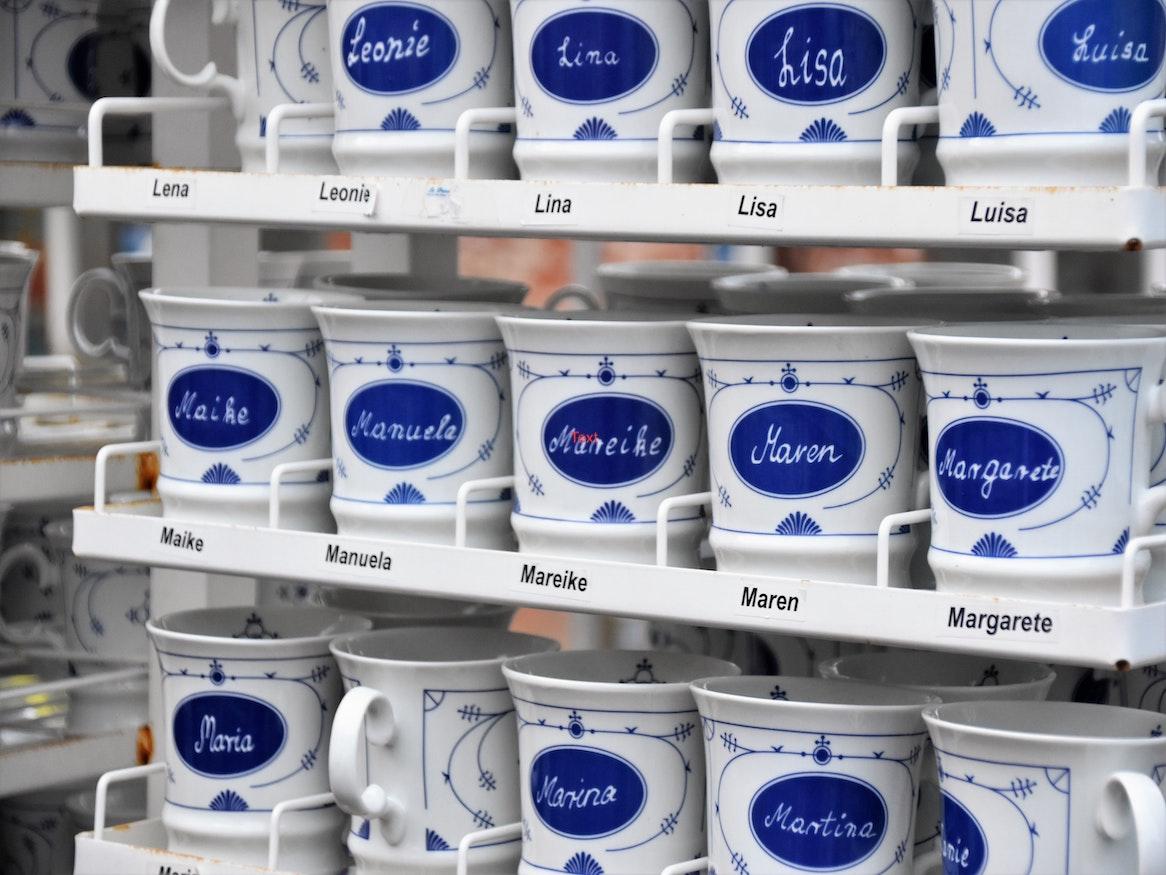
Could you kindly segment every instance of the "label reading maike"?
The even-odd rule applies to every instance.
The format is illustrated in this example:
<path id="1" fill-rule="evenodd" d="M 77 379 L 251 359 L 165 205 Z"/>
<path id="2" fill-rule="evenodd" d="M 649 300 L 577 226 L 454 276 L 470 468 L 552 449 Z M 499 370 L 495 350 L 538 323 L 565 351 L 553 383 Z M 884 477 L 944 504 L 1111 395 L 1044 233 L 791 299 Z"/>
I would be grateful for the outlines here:
<path id="1" fill-rule="evenodd" d="M 564 745 L 545 749 L 536 755 L 531 765 L 530 790 L 534 809 L 540 820 L 555 833 L 569 837 L 590 839 L 611 835 L 625 828 L 639 816 L 647 800 L 647 785 L 639 769 L 622 757 L 593 747 Z"/>
<path id="2" fill-rule="evenodd" d="M 650 78 L 659 61 L 659 46 L 653 31 L 639 18 L 617 10 L 597 8 L 569 10 L 549 18 L 535 32 L 530 48 L 531 71 L 538 85 L 551 96 L 565 102 L 587 104 L 613 101 L 638 89 Z"/>
<path id="3" fill-rule="evenodd" d="M 288 728 L 283 715 L 268 703 L 248 695 L 224 692 L 194 694 L 181 701 L 174 712 L 172 728 L 175 751 L 186 766 L 198 774 L 214 778 L 242 776 L 255 772 L 272 762 L 281 752 L 287 740 Z"/>
<path id="4" fill-rule="evenodd" d="M 257 441 L 271 429 L 279 418 L 281 405 L 278 392 L 267 379 L 256 373 L 240 368 L 216 366 L 195 366 L 181 371 L 171 380 L 167 393 L 167 413 L 170 424 L 177 436 L 186 444 L 203 450 L 222 450 L 239 448 Z"/>

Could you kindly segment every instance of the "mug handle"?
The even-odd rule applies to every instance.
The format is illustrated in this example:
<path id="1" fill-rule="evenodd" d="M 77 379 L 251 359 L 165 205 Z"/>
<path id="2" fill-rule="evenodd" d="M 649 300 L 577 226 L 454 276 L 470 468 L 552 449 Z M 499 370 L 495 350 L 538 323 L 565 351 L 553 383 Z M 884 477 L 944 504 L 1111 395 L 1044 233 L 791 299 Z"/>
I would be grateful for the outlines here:
<path id="1" fill-rule="evenodd" d="M 156 0 L 152 11 L 150 23 L 150 47 L 155 60 L 164 73 L 177 83 L 193 88 L 206 88 L 223 93 L 229 98 L 236 120 L 241 120 L 243 113 L 244 92 L 239 78 L 219 73 L 215 62 L 209 61 L 199 73 L 189 74 L 181 71 L 172 60 L 165 41 L 165 24 L 171 0 Z M 236 21 L 238 16 L 237 0 L 214 0 L 212 7 L 212 24 L 221 25 Z"/>
<path id="2" fill-rule="evenodd" d="M 330 741 L 328 764 L 331 789 L 340 807 L 353 816 L 380 820 L 382 833 L 390 845 L 398 844 L 404 837 L 405 825 L 404 820 L 405 810 L 399 801 L 390 797 L 380 785 L 367 783 L 358 773 L 359 754 L 369 745 L 387 747 L 393 743 L 396 727 L 391 704 L 386 695 L 370 687 L 358 686 L 346 693 L 335 714 Z"/>
<path id="3" fill-rule="evenodd" d="M 102 293 L 108 297 L 114 311 L 124 314 L 133 294 L 118 274 L 107 268 L 101 267 L 84 272 L 74 283 L 68 304 L 67 319 L 73 346 L 80 357 L 95 361 L 99 361 L 110 358 L 127 363 L 133 354 L 125 341 L 129 338 L 108 337 L 97 343 L 85 333 L 82 318 L 83 302 L 94 294 Z"/>
<path id="4" fill-rule="evenodd" d="M 1149 487 L 1137 501 L 1135 522 L 1138 535 L 1143 535 L 1152 531 L 1158 518 L 1166 508 L 1166 482 L 1157 486 Z M 1166 423 L 1166 384 L 1159 384 L 1151 390 L 1150 401 L 1147 414 L 1147 426 L 1157 423 Z"/>
<path id="5" fill-rule="evenodd" d="M 1166 871 L 1166 800 L 1156 783 L 1146 775 L 1134 772 L 1117 772 L 1108 779 L 1096 816 L 1098 830 L 1105 836 L 1113 840 L 1125 840 L 1132 830 L 1136 844 L 1137 860 L 1136 875 L 1152 875 Z"/>
<path id="6" fill-rule="evenodd" d="M 584 310 L 603 310 L 602 304 L 597 294 L 585 286 L 577 284 L 569 284 L 560 288 L 547 297 L 543 305 L 544 310 L 559 310 L 559 304 L 569 300 L 575 300 L 581 302 Z"/>
<path id="7" fill-rule="evenodd" d="M 36 567 L 38 588 L 56 587 L 60 584 L 58 568 L 41 548 L 30 542 L 26 541 L 17 544 L 0 553 L 0 582 L 14 564 L 21 562 L 28 562 Z M 63 646 L 62 638 L 42 622 L 36 621 L 25 623 L 8 623 L 0 618 L 0 639 L 12 644 L 33 644 L 40 643 Z"/>

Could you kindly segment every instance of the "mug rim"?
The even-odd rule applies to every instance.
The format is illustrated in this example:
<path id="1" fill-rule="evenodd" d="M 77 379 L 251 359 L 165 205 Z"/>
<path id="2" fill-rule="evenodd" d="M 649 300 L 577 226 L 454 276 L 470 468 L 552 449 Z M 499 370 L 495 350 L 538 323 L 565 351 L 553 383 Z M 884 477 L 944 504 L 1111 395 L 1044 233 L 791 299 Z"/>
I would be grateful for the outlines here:
<path id="1" fill-rule="evenodd" d="M 1086 745 L 1120 745 L 1152 748 L 1166 745 L 1166 736 L 1074 734 L 1057 730 L 1062 724 L 1055 719 L 1046 720 L 1039 730 L 1008 729 L 976 722 L 974 716 L 966 713 L 973 710 L 986 710 L 992 712 L 1058 712 L 1062 719 L 1075 711 L 1111 712 L 1126 712 L 1131 720 L 1135 714 L 1144 719 L 1154 719 L 1154 712 L 1117 706 L 1075 702 L 998 700 L 978 700 L 972 701 L 931 704 L 922 709 L 923 718 L 929 727 L 941 727 L 950 731 L 1003 741 L 1025 741 L 1042 744 L 1067 743 Z"/>
<path id="2" fill-rule="evenodd" d="M 821 288 L 828 290 L 840 287 L 847 289 L 843 294 L 869 289 L 892 290 L 912 290 L 916 285 L 911 281 L 898 276 L 870 274 L 842 274 L 826 271 L 809 271 L 773 275 L 764 273 L 737 275 L 719 278 L 711 284 L 722 304 L 728 303 L 722 295 L 732 298 L 747 295 L 764 295 L 780 302 L 783 293 L 811 291 Z"/>
<path id="3" fill-rule="evenodd" d="M 976 300 L 978 296 L 985 300 L 994 296 L 1031 303 L 1047 303 L 1063 299 L 1062 293 L 1051 289 L 1026 287 L 1009 287 L 970 284 L 962 286 L 875 287 L 860 289 L 845 293 L 844 298 L 848 304 L 863 303 L 878 299 L 910 300 L 912 296 L 926 297 L 933 296 L 937 298 L 949 295 L 964 301 Z"/>
<path id="4" fill-rule="evenodd" d="M 818 675 L 830 679 L 902 687 L 910 689 L 942 689 L 956 691 L 979 688 L 972 684 L 933 683 L 894 681 L 882 681 L 841 673 L 843 663 L 861 665 L 888 662 L 895 658 L 905 658 L 917 653 L 921 657 L 939 656 L 943 658 L 972 659 L 978 658 L 976 654 L 960 653 L 930 653 L 926 651 L 895 650 L 882 652 L 869 651 L 862 653 L 847 654 L 826 658 L 817 664 Z M 1032 676 L 1018 682 L 998 684 L 991 689 L 1011 689 L 1040 686 L 1054 682 L 1057 676 L 1055 670 L 1047 664 L 1007 658 L 985 657 L 998 667 L 1005 665 L 1029 672 Z"/>
<path id="5" fill-rule="evenodd" d="M 501 629 L 480 628 L 467 636 L 467 627 L 450 625 L 434 625 L 430 626 L 404 626 L 386 629 L 376 629 L 347 633 L 332 639 L 328 648 L 336 659 L 351 660 L 364 666 L 384 666 L 388 665 L 418 669 L 431 667 L 452 668 L 467 668 L 484 667 L 512 660 L 558 651 L 560 646 L 556 640 L 547 637 Z M 458 659 L 402 659 L 372 656 L 355 653 L 348 648 L 362 641 L 379 642 L 384 639 L 411 637 L 421 635 L 427 638 L 441 637 L 442 633 L 455 637 L 467 637 L 472 640 L 479 634 L 500 640 L 508 640 L 517 644 L 522 643 L 530 647 L 542 645 L 542 649 L 530 651 L 519 656 L 497 654 L 493 656 Z"/>
<path id="6" fill-rule="evenodd" d="M 343 612 L 324 607 L 306 606 L 287 607 L 270 605 L 266 606 L 245 606 L 191 609 L 173 612 L 148 620 L 146 625 L 147 631 L 151 637 L 163 637 L 171 641 L 190 644 L 220 641 L 231 641 L 244 646 L 274 650 L 291 645 L 298 645 L 308 642 L 328 642 L 341 635 L 352 634 L 358 625 L 363 625 L 363 632 L 371 629 L 372 621 L 354 612 Z M 267 613 L 304 617 L 313 612 L 322 620 L 326 617 L 332 617 L 332 626 L 349 623 L 357 623 L 352 629 L 344 629 L 334 633 L 328 631 L 329 626 L 314 634 L 275 638 L 239 638 L 177 630 L 166 627 L 166 623 L 202 615 L 228 614 L 233 612 L 256 611 L 261 608 Z"/>
<path id="7" fill-rule="evenodd" d="M 342 317 L 365 313 L 372 318 L 391 315 L 395 321 L 441 321 L 444 317 L 455 316 L 482 317 L 483 321 L 493 321 L 493 317 L 498 315 L 519 314 L 529 309 L 520 304 L 496 303 L 485 301 L 446 299 L 436 298 L 431 300 L 418 297 L 409 299 L 372 299 L 338 303 L 316 304 L 309 305 L 316 316 Z"/>
<path id="8" fill-rule="evenodd" d="M 314 306 L 340 303 L 358 303 L 364 300 L 359 295 L 347 292 L 304 288 L 275 288 L 260 286 L 208 286 L 153 286 L 136 292 L 143 302 L 169 303 L 204 308 L 239 310 L 259 310 L 304 311 Z M 243 293 L 265 296 L 277 292 L 284 295 L 294 293 L 295 300 L 246 300 L 230 297 L 231 293 Z"/>
<path id="9" fill-rule="evenodd" d="M 610 279 L 659 282 L 679 280 L 692 282 L 704 279 L 715 282 L 731 277 L 744 276 L 788 275 L 788 271 L 780 266 L 771 264 L 742 263 L 719 261 L 712 259 L 697 259 L 691 260 L 673 259 L 655 260 L 648 259 L 627 261 L 605 262 L 596 268 L 596 276 L 601 279 Z"/>
<path id="10" fill-rule="evenodd" d="M 497 317 L 498 325 L 521 326 L 538 322 L 561 326 L 570 324 L 582 326 L 613 328 L 620 326 L 634 327 L 648 325 L 659 327 L 671 327 L 684 331 L 689 315 L 685 313 L 643 310 L 599 310 L 553 311 L 533 310 L 514 315 L 503 314 Z"/>
<path id="11" fill-rule="evenodd" d="M 687 680 L 644 684 L 560 677 L 543 674 L 528 670 L 527 663 L 550 657 L 565 660 L 602 654 L 609 655 L 617 654 L 636 658 L 665 655 L 678 658 L 707 662 L 710 671 L 735 669 L 738 675 L 741 670 L 735 663 L 702 654 L 676 653 L 665 651 L 610 649 L 559 650 L 552 653 L 532 654 L 508 660 L 502 664 L 502 671 L 508 683 L 512 680 L 574 692 L 601 692 L 607 695 L 637 693 L 643 696 L 646 690 L 670 694 L 689 689 L 694 681 L 711 675 L 702 674 Z M 728 677 L 736 676 L 730 673 L 721 675 Z"/>
<path id="12" fill-rule="evenodd" d="M 921 708 L 942 704 L 940 697 L 905 686 L 844 679 L 779 675 L 742 675 L 698 679 L 689 685 L 693 690 L 716 700 L 737 703 L 756 703 L 758 707 L 799 710 L 825 710 L 833 712 L 869 711 L 879 713 L 918 713 Z M 755 684 L 766 685 L 782 683 L 810 684 L 810 688 L 862 690 L 890 697 L 899 696 L 898 701 L 859 704 L 855 703 L 762 698 L 736 689 Z"/>
<path id="13" fill-rule="evenodd" d="M 907 336 L 913 341 L 946 345 L 977 346 L 1001 346 L 1044 349 L 1063 348 L 1066 343 L 1079 348 L 1091 346 L 1140 346 L 1149 341 L 1166 339 L 1166 328 L 1161 329 L 1134 324 L 1071 322 L 1036 318 L 1032 320 L 998 323 L 971 322 L 910 329 Z M 1063 328 L 1079 329 L 1083 336 L 1068 338 L 1057 336 Z"/>
<path id="14" fill-rule="evenodd" d="M 327 274 L 316 278 L 313 283 L 313 291 L 364 293 L 380 293 L 416 292 L 422 294 L 431 292 L 435 286 L 446 286 L 452 291 L 460 288 L 463 292 L 486 295 L 492 292 L 520 292 L 524 295 L 530 290 L 528 284 L 519 281 L 500 278 L 469 276 L 457 276 L 444 279 L 424 279 L 407 272 L 381 271 L 349 271 L 351 272 Z M 378 281 L 388 281 L 388 287 L 378 287 L 372 284 Z M 401 285 L 395 285 L 393 281 L 400 281 Z"/>
<path id="15" fill-rule="evenodd" d="M 1001 278 L 1007 277 L 1020 282 L 1025 282 L 1028 278 L 1028 273 L 1025 269 L 1013 264 L 994 262 L 957 261 L 922 261 L 882 262 L 862 262 L 852 265 L 846 265 L 836 268 L 835 272 L 843 274 L 852 273 L 863 273 L 890 274 L 896 271 L 908 273 L 938 268 L 940 272 L 954 273 L 961 272 Z"/>
<path id="16" fill-rule="evenodd" d="M 906 335 L 912 328 L 936 325 L 939 320 L 909 319 L 894 317 L 866 316 L 854 313 L 776 313 L 711 316 L 688 320 L 685 325 L 691 330 L 708 330 L 729 334 L 763 333 L 768 334 L 819 334 Z"/>

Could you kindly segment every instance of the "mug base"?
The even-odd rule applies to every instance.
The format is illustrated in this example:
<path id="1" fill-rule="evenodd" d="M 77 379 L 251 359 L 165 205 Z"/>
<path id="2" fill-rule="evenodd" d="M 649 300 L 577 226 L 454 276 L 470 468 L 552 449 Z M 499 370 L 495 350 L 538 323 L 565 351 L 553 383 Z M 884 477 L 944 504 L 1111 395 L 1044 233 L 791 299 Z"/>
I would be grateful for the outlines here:
<path id="1" fill-rule="evenodd" d="M 949 595 L 973 595 L 997 598 L 1021 598 L 1060 603 L 1071 603 L 1094 606 L 1117 607 L 1121 604 L 1121 578 L 1122 556 L 1116 553 L 1112 558 L 1047 560 L 1019 562 L 1002 559 L 939 553 L 933 549 L 928 552 L 928 560 L 935 574 L 937 591 Z M 1143 584 L 1149 564 L 1149 558 L 1144 552 L 1137 561 L 1134 602 L 1141 605 Z"/>
<path id="2" fill-rule="evenodd" d="M 565 522 L 541 520 L 512 514 L 511 524 L 518 538 L 520 553 L 536 554 L 557 559 L 587 559 L 656 565 L 656 526 Z M 698 549 L 707 529 L 706 519 L 669 522 L 668 565 L 672 567 L 699 568 Z"/>
<path id="3" fill-rule="evenodd" d="M 330 506 L 336 521 L 338 535 L 373 538 L 453 546 L 455 532 L 455 512 L 453 507 L 427 507 L 423 505 L 397 509 L 389 505 L 369 505 L 332 499 Z M 500 550 L 514 550 L 515 539 L 510 527 L 511 501 L 499 501 L 468 505 L 467 512 L 466 547 Z"/>
<path id="4" fill-rule="evenodd" d="M 837 185 L 876 186 L 881 185 L 881 143 L 732 143 L 713 141 L 710 156 L 720 184 Z M 902 185 L 909 184 L 920 155 L 916 143 L 900 141 L 898 153 L 898 179 Z"/>
<path id="5" fill-rule="evenodd" d="M 717 571 L 773 577 L 875 586 L 877 545 L 874 537 L 769 536 L 728 533 L 714 528 L 709 538 L 717 563 Z M 893 536 L 890 545 L 890 586 L 908 586 L 908 570 L 915 541 L 913 535 Z"/>
<path id="6" fill-rule="evenodd" d="M 360 132 L 337 134 L 333 144 L 333 154 L 342 174 L 396 177 L 453 177 L 455 134 L 446 132 Z M 475 131 L 470 135 L 469 162 L 469 177 L 481 179 L 515 179 L 517 174 L 513 159 L 513 137 L 499 132 Z"/>
<path id="7" fill-rule="evenodd" d="M 523 180 L 570 182 L 636 182 L 653 183 L 657 181 L 657 140 L 628 142 L 612 141 L 519 140 L 515 143 L 514 158 Z M 673 182 L 701 182 L 707 178 L 707 149 L 704 139 L 696 140 L 673 140 Z"/>
<path id="8" fill-rule="evenodd" d="M 268 527 L 270 487 L 265 485 L 219 485 L 192 483 L 161 477 L 158 482 L 157 490 L 162 503 L 164 519 L 179 521 L 225 523 L 244 526 Z M 328 507 L 332 484 L 324 483 L 284 484 L 281 488 L 280 529 L 329 533 L 334 532 L 334 523 Z"/>
<path id="9" fill-rule="evenodd" d="M 943 169 L 947 185 L 999 186 L 1126 186 L 1129 182 L 1128 159 L 1128 137 L 1110 134 L 1089 134 L 961 138 L 941 138 L 937 147 L 937 158 Z M 1166 151 L 1166 139 L 1161 131 L 1147 135 L 1150 179 L 1155 180 Z"/>

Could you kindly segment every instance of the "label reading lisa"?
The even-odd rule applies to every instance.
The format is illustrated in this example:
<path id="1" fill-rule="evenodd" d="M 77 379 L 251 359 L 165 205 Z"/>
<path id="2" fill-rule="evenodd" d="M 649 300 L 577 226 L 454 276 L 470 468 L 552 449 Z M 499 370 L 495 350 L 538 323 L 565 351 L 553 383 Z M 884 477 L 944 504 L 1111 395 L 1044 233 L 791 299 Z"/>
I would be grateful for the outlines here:
<path id="1" fill-rule="evenodd" d="M 964 235 L 991 236 L 1032 236 L 1035 232 L 1034 202 L 1030 199 L 974 198 L 962 198 L 959 207 L 959 232 Z"/>
<path id="2" fill-rule="evenodd" d="M 194 208 L 197 202 L 197 178 L 192 175 L 166 174 L 145 176 L 147 187 L 145 199 L 151 209 L 164 209 L 187 210 Z"/>
<path id="3" fill-rule="evenodd" d="M 647 784 L 639 769 L 623 757 L 598 748 L 566 745 L 543 749 L 531 763 L 530 790 L 534 810 L 541 821 L 556 834 L 572 838 L 593 839 L 616 834 L 637 819 L 647 800 Z"/>
<path id="4" fill-rule="evenodd" d="M 1138 90 L 1150 84 L 1161 70 L 1166 51 L 1166 4 L 1161 0 L 1068 0 L 1055 9 L 1044 23 L 1038 40 L 1041 56 L 1046 66 L 1056 75 L 1072 85 L 1092 91 L 1118 93 Z"/>
<path id="5" fill-rule="evenodd" d="M 1001 640 L 1055 642 L 1059 634 L 1059 615 L 1056 610 L 1046 608 L 1040 611 L 1019 613 L 1002 610 L 986 609 L 981 606 L 962 605 L 957 603 L 951 603 L 941 608 L 941 636 Z"/>
<path id="6" fill-rule="evenodd" d="M 285 718 L 276 708 L 260 699 L 244 694 L 223 692 L 194 694 L 181 701 L 175 710 L 172 723 L 172 731 L 175 752 L 187 767 L 198 774 L 213 778 L 235 777 L 252 774 L 275 760 L 283 749 L 287 739 L 288 727 Z"/>
<path id="7" fill-rule="evenodd" d="M 374 182 L 365 179 L 335 176 L 324 176 L 312 188 L 311 212 L 371 216 L 375 213 L 379 188 Z"/>
<path id="8" fill-rule="evenodd" d="M 784 197 L 765 193 L 763 194 L 744 194 L 736 195 L 731 202 L 728 220 L 728 224 L 734 227 L 773 230 L 782 230 L 784 223 Z"/>

